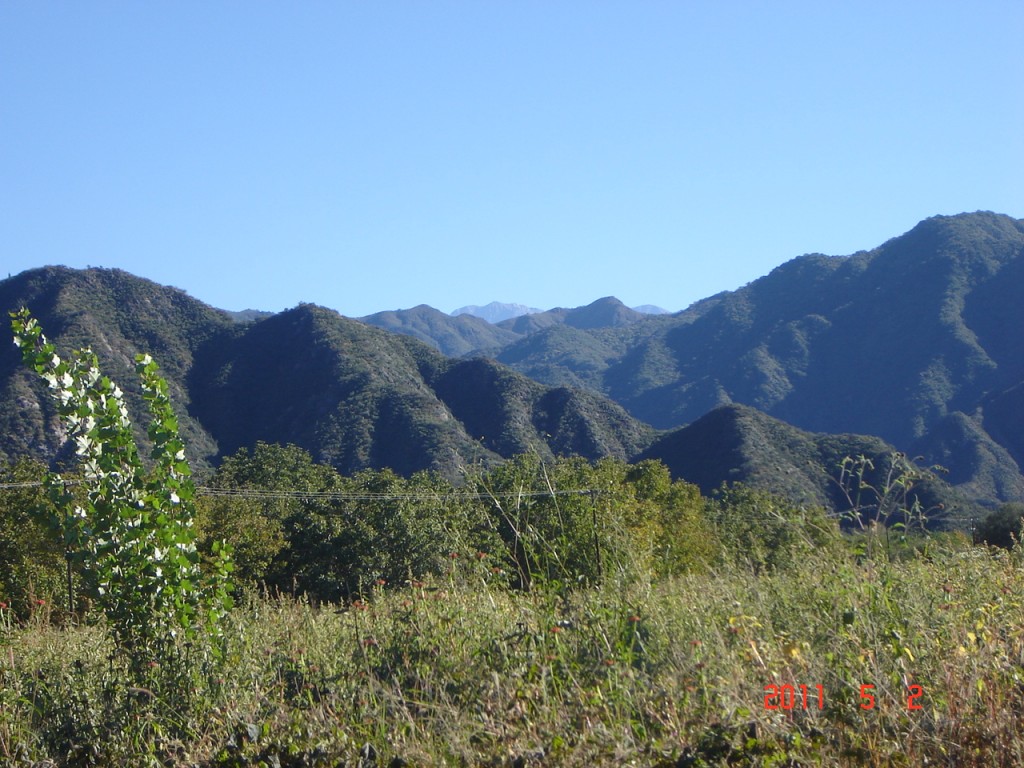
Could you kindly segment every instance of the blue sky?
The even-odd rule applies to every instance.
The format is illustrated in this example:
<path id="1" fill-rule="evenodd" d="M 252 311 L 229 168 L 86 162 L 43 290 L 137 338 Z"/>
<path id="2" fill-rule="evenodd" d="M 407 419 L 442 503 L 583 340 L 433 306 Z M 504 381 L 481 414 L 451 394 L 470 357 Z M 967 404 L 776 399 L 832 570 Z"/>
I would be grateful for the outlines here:
<path id="1" fill-rule="evenodd" d="M 539 307 L 578 306 L 607 295 L 675 310 L 721 290 L 737 288 L 803 252 L 845 254 L 874 247 L 932 215 L 985 209 L 1024 217 L 1024 2 L 976 2 L 557 2 L 236 2 L 54 3 L 0 2 L 0 257 L 10 274 L 46 264 L 117 267 L 181 289 L 216 307 L 280 310 L 308 300 L 354 316 L 427 303 L 444 310 L 498 299 Z"/>

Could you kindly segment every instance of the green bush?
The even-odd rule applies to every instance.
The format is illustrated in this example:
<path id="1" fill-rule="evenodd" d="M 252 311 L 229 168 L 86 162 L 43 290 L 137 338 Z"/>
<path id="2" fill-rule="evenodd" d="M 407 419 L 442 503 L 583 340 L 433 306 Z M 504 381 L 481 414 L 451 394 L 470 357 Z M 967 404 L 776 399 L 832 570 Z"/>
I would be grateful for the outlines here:
<path id="1" fill-rule="evenodd" d="M 48 500 L 41 483 L 47 469 L 39 462 L 23 459 L 0 469 L 0 486 L 14 486 L 0 489 L 0 603 L 4 603 L 21 618 L 25 618 L 41 600 L 50 605 L 63 605 L 67 604 L 66 585 L 66 567 L 63 548 L 46 523 Z"/>
<path id="2" fill-rule="evenodd" d="M 546 463 L 535 455 L 522 455 L 488 472 L 474 476 L 470 485 L 484 496 L 488 514 L 504 545 L 506 560 L 518 587 L 527 588 L 537 581 L 564 585 L 602 582 L 608 579 L 650 579 L 653 574 L 677 573 L 706 567 L 716 546 L 703 514 L 699 491 L 692 485 L 671 482 L 667 469 L 655 461 L 634 465 L 610 458 L 591 464 L 582 458 L 563 458 Z"/>
<path id="3" fill-rule="evenodd" d="M 151 468 L 145 468 L 141 460 L 121 388 L 100 372 L 97 358 L 89 349 L 75 351 L 67 361 L 61 358 L 26 308 L 11 315 L 15 341 L 26 363 L 46 382 L 81 465 L 81 492 L 71 490 L 61 475 L 48 474 L 44 481 L 53 504 L 51 524 L 58 530 L 68 556 L 77 564 L 84 591 L 102 612 L 119 651 L 140 678 L 155 664 L 175 657 L 178 637 L 209 640 L 218 634 L 220 618 L 230 609 L 227 579 L 231 566 L 229 552 L 217 546 L 209 572 L 203 573 L 194 541 L 191 471 L 164 380 L 157 373 L 157 365 L 149 355 L 137 355 L 135 368 L 141 380 L 142 396 L 150 411 Z"/>
<path id="4" fill-rule="evenodd" d="M 259 443 L 250 451 L 243 449 L 223 461 L 199 507 L 200 545 L 207 546 L 222 536 L 234 548 L 238 583 L 252 587 L 263 586 L 282 592 L 304 594 L 321 602 L 344 599 L 380 582 L 392 585 L 446 570 L 452 551 L 467 551 L 482 543 L 471 535 L 473 524 L 447 481 L 424 472 L 405 479 L 388 470 L 368 470 L 346 479 L 331 467 L 316 463 L 302 448 Z"/>
<path id="5" fill-rule="evenodd" d="M 738 484 L 721 488 L 716 498 L 708 501 L 708 513 L 723 548 L 722 552 L 725 559 L 732 562 L 745 562 L 757 571 L 778 569 L 796 564 L 817 550 L 840 547 L 841 541 L 838 523 L 828 517 L 823 509 L 794 505 L 786 499 L 766 491 Z"/>
<path id="6" fill-rule="evenodd" d="M 209 552 L 216 540 L 223 538 L 233 547 L 235 562 L 235 581 L 240 586 L 256 587 L 264 585 L 287 590 L 292 583 L 290 544 L 284 529 L 289 521 L 318 512 L 324 505 L 321 494 L 339 490 L 341 479 L 332 468 L 314 463 L 308 452 L 294 445 L 282 446 L 260 442 L 250 451 L 244 448 L 224 459 L 211 480 L 209 491 L 199 499 L 197 521 L 199 547 Z"/>
<path id="7" fill-rule="evenodd" d="M 446 525 L 446 495 L 451 488 L 444 482 L 426 474 L 404 479 L 389 470 L 361 472 L 340 482 L 339 497 L 320 502 L 304 514 L 291 517 L 286 523 L 286 534 L 289 543 L 286 570 L 297 590 L 322 600 L 336 600 L 362 593 L 375 585 L 393 585 L 441 572 L 458 545 L 458 531 Z"/>
<path id="8" fill-rule="evenodd" d="M 1024 540 L 1024 504 L 1018 503 L 1006 503 L 988 515 L 977 527 L 974 538 L 977 543 L 985 543 L 989 545 L 1009 549 L 1013 547 L 1015 543 Z"/>

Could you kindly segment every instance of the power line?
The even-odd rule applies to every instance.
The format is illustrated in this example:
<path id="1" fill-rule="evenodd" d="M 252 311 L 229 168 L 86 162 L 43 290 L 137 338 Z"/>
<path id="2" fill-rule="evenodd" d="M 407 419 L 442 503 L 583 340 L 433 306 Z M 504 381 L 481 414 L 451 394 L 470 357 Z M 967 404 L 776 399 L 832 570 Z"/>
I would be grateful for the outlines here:
<path id="1" fill-rule="evenodd" d="M 566 490 L 477 492 L 392 493 L 313 491 L 280 491 L 246 488 L 219 488 L 200 486 L 196 488 L 198 495 L 216 497 L 232 497 L 288 500 L 292 499 L 307 500 L 372 501 L 409 501 L 430 500 L 441 501 L 450 499 L 463 500 L 488 500 L 494 498 L 526 498 L 577 495 L 591 495 L 601 493 L 600 489 L 574 489 Z"/>
<path id="2" fill-rule="evenodd" d="M 212 497 L 248 498 L 272 500 L 318 500 L 341 501 L 405 501 L 462 499 L 469 500 L 486 500 L 494 498 L 527 498 L 574 495 L 592 495 L 602 493 L 601 489 L 579 489 L 532 491 L 453 492 L 387 493 L 300 490 L 272 490 L 253 488 L 227 488 L 203 486 L 196 486 L 197 495 Z M 28 481 L 17 483 L 0 483 L 0 490 L 41 487 L 45 484 L 40 481 Z M 70 485 L 81 481 L 66 481 Z"/>
<path id="3" fill-rule="evenodd" d="M 533 491 L 453 492 L 389 493 L 300 490 L 272 490 L 253 488 L 225 488 L 205 486 L 195 486 L 197 495 L 206 497 L 265 500 L 384 502 L 391 501 L 429 501 L 442 502 L 453 500 L 488 501 L 498 499 L 521 499 L 548 498 L 558 496 L 593 496 L 607 493 L 602 489 L 576 489 Z M 45 483 L 38 481 L 28 481 L 17 483 L 0 483 L 0 490 L 40 487 Z M 766 514 L 751 514 L 740 516 L 745 519 L 762 520 L 767 516 L 776 517 L 787 523 L 796 522 L 773 511 Z M 828 519 L 840 519 L 847 514 L 832 511 L 825 513 Z M 80 481 L 65 481 L 68 485 L 80 483 Z"/>

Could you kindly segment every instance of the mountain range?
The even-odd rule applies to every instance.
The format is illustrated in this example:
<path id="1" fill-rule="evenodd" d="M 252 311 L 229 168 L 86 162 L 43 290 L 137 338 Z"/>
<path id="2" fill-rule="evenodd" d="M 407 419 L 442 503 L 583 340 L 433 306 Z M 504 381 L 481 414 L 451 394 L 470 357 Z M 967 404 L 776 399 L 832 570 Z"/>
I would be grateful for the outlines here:
<path id="1" fill-rule="evenodd" d="M 494 301 L 484 306 L 470 305 L 462 307 L 451 312 L 451 316 L 470 315 L 483 319 L 490 323 L 496 323 L 523 315 L 544 311 L 539 309 L 516 303 L 505 303 Z"/>
<path id="2" fill-rule="evenodd" d="M 27 305 L 61 351 L 90 344 L 139 412 L 131 360 L 137 350 L 153 353 L 168 379 L 192 458 L 202 468 L 257 440 L 298 444 L 344 472 L 386 466 L 406 474 L 428 468 L 455 478 L 468 462 L 493 463 L 520 452 L 661 459 L 678 475 L 710 491 L 726 480 L 741 480 L 778 489 L 800 499 L 839 507 L 828 473 L 844 455 L 882 455 L 896 448 L 949 468 L 946 507 L 1024 499 L 1024 222 L 994 213 L 931 218 L 871 251 L 840 257 L 813 254 L 794 259 L 747 286 L 706 299 L 677 314 L 638 313 L 610 296 L 583 307 L 522 314 L 492 323 L 468 313 L 452 316 L 425 305 L 354 320 L 322 307 L 305 304 L 277 314 L 222 312 L 174 289 L 117 270 L 40 268 L 0 281 L 0 306 L 9 311 Z M 23 368 L 12 345 L 0 354 L 0 454 L 58 457 L 64 437 L 41 385 Z"/>
<path id="3" fill-rule="evenodd" d="M 470 315 L 487 321 L 492 324 L 497 324 L 507 320 L 512 320 L 525 315 L 538 314 L 544 312 L 543 310 L 516 303 L 492 302 L 484 306 L 472 305 L 462 307 L 453 311 L 450 316 Z M 669 311 L 657 306 L 648 304 L 632 308 L 636 313 L 652 315 L 670 314 Z"/>
<path id="4" fill-rule="evenodd" d="M 878 436 L 925 461 L 949 468 L 949 480 L 975 497 L 992 501 L 1024 498 L 1020 468 L 1024 460 L 1024 223 L 1007 216 L 983 212 L 931 218 L 874 249 L 843 257 L 812 254 L 798 257 L 742 288 L 710 297 L 673 316 L 639 317 L 610 297 L 586 307 L 535 314 L 500 323 L 495 327 L 519 334 L 515 341 L 479 347 L 468 354 L 486 354 L 545 384 L 586 389 L 609 396 L 635 417 L 662 430 L 687 425 L 718 406 L 740 402 L 806 430 L 824 433 L 858 433 Z"/>

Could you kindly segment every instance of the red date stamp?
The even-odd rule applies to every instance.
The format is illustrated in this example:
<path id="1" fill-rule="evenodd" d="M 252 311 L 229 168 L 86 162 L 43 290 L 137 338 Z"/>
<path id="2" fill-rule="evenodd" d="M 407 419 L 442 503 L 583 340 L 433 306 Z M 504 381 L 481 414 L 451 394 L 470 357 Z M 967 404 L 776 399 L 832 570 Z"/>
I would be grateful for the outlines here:
<path id="1" fill-rule="evenodd" d="M 781 710 L 785 711 L 817 709 L 822 710 L 825 706 L 825 696 L 824 685 L 818 684 L 813 686 L 782 684 L 769 684 L 765 686 L 764 704 L 765 710 Z M 922 686 L 914 684 L 907 687 L 906 707 L 909 711 L 922 710 L 921 698 L 925 695 Z M 874 710 L 876 706 L 875 688 L 873 684 L 860 685 L 860 710 Z"/>

